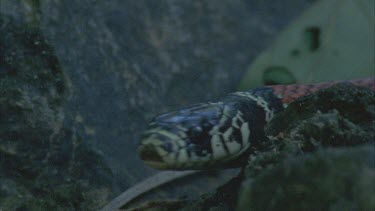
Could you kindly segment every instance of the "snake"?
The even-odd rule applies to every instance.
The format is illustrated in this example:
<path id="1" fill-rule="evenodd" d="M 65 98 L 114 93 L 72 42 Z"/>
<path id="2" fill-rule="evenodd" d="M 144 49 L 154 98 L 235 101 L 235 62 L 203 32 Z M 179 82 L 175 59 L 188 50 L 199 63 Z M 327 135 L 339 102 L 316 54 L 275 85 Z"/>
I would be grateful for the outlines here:
<path id="1" fill-rule="evenodd" d="M 152 119 L 142 136 L 137 150 L 140 157 L 146 165 L 156 169 L 165 170 L 196 170 L 238 167 L 253 153 L 262 142 L 266 141 L 265 132 L 265 126 L 278 113 L 282 111 L 291 103 L 297 99 L 337 84 L 350 84 L 369 88 L 375 91 L 375 78 L 365 78 L 352 80 L 324 82 L 312 84 L 297 84 L 266 86 L 245 91 L 230 93 L 216 101 L 195 104 L 170 112 L 159 115 Z"/>

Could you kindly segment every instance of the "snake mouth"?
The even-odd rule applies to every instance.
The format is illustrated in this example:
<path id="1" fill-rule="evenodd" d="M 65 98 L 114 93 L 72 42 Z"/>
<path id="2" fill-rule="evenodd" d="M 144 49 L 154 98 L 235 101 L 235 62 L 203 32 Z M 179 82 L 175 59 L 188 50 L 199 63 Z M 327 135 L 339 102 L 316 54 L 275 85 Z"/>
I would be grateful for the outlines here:
<path id="1" fill-rule="evenodd" d="M 156 146 L 155 146 L 151 144 L 146 144 L 148 145 L 141 145 L 138 149 L 138 153 L 141 159 L 148 165 L 154 168 L 159 169 L 165 169 L 167 166 L 164 160 L 158 151 Z"/>

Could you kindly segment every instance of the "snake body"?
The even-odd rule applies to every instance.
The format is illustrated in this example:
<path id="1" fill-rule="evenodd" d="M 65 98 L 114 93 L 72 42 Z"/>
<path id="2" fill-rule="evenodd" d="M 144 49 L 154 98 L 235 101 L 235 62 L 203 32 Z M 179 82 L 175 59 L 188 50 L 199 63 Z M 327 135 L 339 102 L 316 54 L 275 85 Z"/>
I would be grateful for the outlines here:
<path id="1" fill-rule="evenodd" d="M 277 113 L 285 109 L 286 106 L 298 98 L 339 83 L 350 83 L 359 86 L 368 87 L 375 91 L 375 78 L 368 78 L 348 81 L 336 81 L 313 84 L 301 84 L 269 86 L 253 89 L 247 91 L 231 93 L 216 102 L 210 102 L 193 105 L 180 110 L 163 114 L 156 117 L 151 121 L 148 128 L 143 135 L 138 151 L 141 158 L 146 164 L 154 168 L 161 169 L 172 169 L 176 170 L 233 167 L 239 166 L 265 139 L 264 127 L 273 117 Z"/>

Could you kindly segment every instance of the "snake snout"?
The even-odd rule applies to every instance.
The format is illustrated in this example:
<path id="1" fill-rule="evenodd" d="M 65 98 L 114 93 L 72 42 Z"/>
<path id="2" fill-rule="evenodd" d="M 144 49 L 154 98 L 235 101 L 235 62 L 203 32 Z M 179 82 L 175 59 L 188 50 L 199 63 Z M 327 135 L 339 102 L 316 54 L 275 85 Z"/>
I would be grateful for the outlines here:
<path id="1" fill-rule="evenodd" d="M 152 167 L 157 168 L 162 170 L 165 165 L 165 163 L 162 157 L 159 153 L 156 146 L 155 146 L 151 144 L 146 144 L 148 145 L 143 145 L 138 148 L 138 153 L 141 159 L 146 163 Z"/>
<path id="2" fill-rule="evenodd" d="M 163 160 L 161 156 L 159 154 L 156 149 L 153 145 L 144 145 L 146 146 L 141 146 L 139 149 L 139 154 L 141 159 L 146 161 L 163 162 Z"/>
<path id="3" fill-rule="evenodd" d="M 235 114 L 234 110 L 222 103 L 209 103 L 205 104 L 198 104 L 186 109 L 163 114 L 156 117 L 151 121 L 141 140 L 141 144 L 138 150 L 141 159 L 148 165 L 154 168 L 161 169 L 186 169 L 201 168 L 206 165 L 212 165 L 212 163 L 220 163 L 223 157 L 230 153 L 227 148 L 230 144 L 223 145 L 224 138 L 229 139 L 232 134 L 232 130 L 223 135 L 220 128 L 230 128 L 232 121 L 231 117 Z"/>
<path id="4" fill-rule="evenodd" d="M 165 155 L 169 154 L 170 149 L 171 150 L 169 145 L 166 143 L 168 143 L 168 139 L 164 136 L 158 133 L 156 133 L 151 130 L 151 132 L 147 133 L 142 138 L 141 144 L 138 148 L 138 153 L 141 159 L 148 165 L 154 168 L 159 169 L 165 169 L 170 165 L 168 161 L 168 157 Z"/>

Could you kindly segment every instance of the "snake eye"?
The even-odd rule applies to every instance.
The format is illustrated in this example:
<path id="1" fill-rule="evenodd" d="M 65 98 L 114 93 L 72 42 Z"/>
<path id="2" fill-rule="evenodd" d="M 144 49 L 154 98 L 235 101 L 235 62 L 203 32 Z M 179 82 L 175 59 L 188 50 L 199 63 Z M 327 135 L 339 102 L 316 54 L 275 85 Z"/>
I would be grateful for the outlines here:
<path id="1" fill-rule="evenodd" d="M 200 136 L 203 131 L 202 127 L 198 126 L 197 126 L 190 128 L 187 134 L 190 139 L 191 140 L 195 140 Z"/>
<path id="2" fill-rule="evenodd" d="M 204 130 L 199 126 L 195 126 L 197 127 L 194 127 L 190 130 L 194 133 L 200 133 Z"/>

